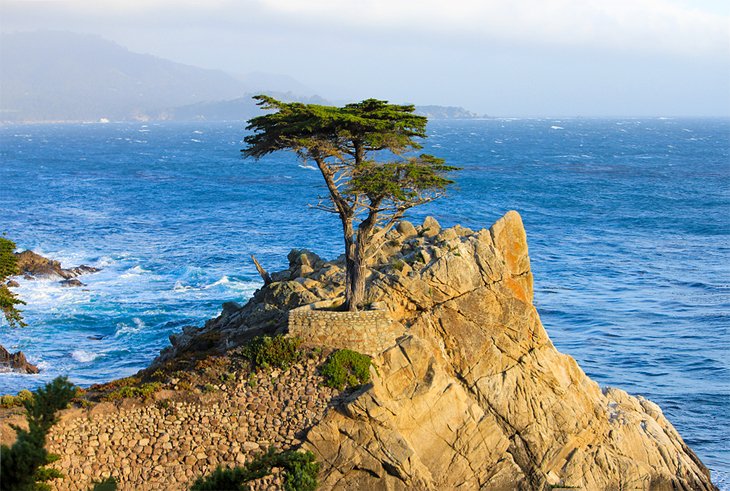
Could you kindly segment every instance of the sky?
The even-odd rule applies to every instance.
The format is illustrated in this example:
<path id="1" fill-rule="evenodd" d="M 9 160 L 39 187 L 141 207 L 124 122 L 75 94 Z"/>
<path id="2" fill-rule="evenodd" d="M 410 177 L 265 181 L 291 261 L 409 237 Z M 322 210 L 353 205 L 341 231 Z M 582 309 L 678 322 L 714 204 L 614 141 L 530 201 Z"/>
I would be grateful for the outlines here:
<path id="1" fill-rule="evenodd" d="M 0 30 L 7 32 L 50 29 L 97 34 L 132 50 L 197 66 L 236 73 L 263 72 L 289 75 L 311 88 L 312 92 L 334 101 L 350 101 L 373 97 L 400 103 L 458 105 L 481 114 L 496 116 L 730 116 L 730 3 L 726 0 L 135 0 L 0 0 Z"/>

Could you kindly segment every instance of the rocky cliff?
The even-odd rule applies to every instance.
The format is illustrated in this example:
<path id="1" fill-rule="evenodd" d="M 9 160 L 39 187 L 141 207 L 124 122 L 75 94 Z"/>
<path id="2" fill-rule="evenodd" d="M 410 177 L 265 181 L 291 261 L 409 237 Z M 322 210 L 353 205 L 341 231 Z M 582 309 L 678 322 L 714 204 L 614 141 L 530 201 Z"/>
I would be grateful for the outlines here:
<path id="1" fill-rule="evenodd" d="M 405 333 L 374 358 L 373 382 L 333 406 L 319 423 L 309 429 L 303 445 L 314 452 L 323 464 L 324 489 L 543 489 L 569 487 L 588 489 L 713 489 L 708 472 L 654 403 L 616 389 L 602 389 L 585 375 L 572 357 L 559 353 L 552 344 L 533 305 L 533 282 L 525 233 L 519 214 L 511 211 L 489 229 L 476 232 L 458 226 L 444 230 L 430 217 L 418 228 L 404 221 L 388 234 L 370 272 L 369 302 L 386 306 L 393 321 L 403 326 Z M 287 331 L 287 312 L 296 307 L 335 298 L 342 293 L 342 263 L 325 261 L 306 251 L 292 251 L 289 270 L 273 274 L 275 282 L 259 290 L 247 305 L 226 304 L 223 314 L 200 329 L 190 328 L 172 339 L 172 346 L 156 361 L 156 367 L 204 351 L 224 351 L 258 333 Z"/>

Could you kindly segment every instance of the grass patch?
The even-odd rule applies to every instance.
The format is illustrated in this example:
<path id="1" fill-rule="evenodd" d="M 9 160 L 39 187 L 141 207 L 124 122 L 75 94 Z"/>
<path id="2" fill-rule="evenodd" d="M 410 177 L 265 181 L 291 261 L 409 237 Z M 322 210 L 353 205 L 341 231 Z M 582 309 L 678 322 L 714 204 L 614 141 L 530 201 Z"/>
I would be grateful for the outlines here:
<path id="1" fill-rule="evenodd" d="M 109 401 L 118 400 L 128 398 L 140 398 L 147 401 L 151 396 L 162 388 L 162 384 L 159 382 L 152 382 L 150 383 L 145 383 L 138 385 L 124 385 L 104 395 L 102 399 Z"/>
<path id="2" fill-rule="evenodd" d="M 277 368 L 286 369 L 301 358 L 301 352 L 298 350 L 302 342 L 299 338 L 286 337 L 282 335 L 272 336 L 260 336 L 252 339 L 243 349 L 243 356 L 250 361 L 254 369 Z"/>
<path id="3" fill-rule="evenodd" d="M 324 384 L 332 388 L 343 390 L 347 387 L 356 387 L 364 384 L 370 381 L 370 373 L 371 359 L 370 357 L 348 349 L 345 349 L 336 351 L 329 356 L 323 365 L 320 371 L 325 379 Z"/>

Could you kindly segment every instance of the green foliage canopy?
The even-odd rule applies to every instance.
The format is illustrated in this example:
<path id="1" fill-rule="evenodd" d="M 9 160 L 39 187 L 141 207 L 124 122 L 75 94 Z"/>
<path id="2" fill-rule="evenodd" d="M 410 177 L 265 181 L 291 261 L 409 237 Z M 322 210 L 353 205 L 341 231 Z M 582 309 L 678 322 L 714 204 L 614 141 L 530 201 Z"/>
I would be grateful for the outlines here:
<path id="1" fill-rule="evenodd" d="M 16 306 L 26 304 L 22 300 L 18 299 L 12 291 L 5 285 L 7 279 L 11 276 L 19 274 L 16 257 L 14 253 L 16 246 L 14 242 L 4 237 L 0 237 L 0 309 L 11 327 L 22 327 L 26 325 L 23 321 L 21 312 Z"/>
<path id="2" fill-rule="evenodd" d="M 33 397 L 22 401 L 27 413 L 28 431 L 16 426 L 12 427 L 17 433 L 16 442 L 10 447 L 4 445 L 0 446 L 0 491 L 30 491 L 51 489 L 43 482 L 62 476 L 58 471 L 42 467 L 58 459 L 45 450 L 45 439 L 50 429 L 57 421 L 56 412 L 65 408 L 76 393 L 76 388 L 64 377 L 58 377 L 43 387 L 36 390 Z"/>
<path id="3" fill-rule="evenodd" d="M 407 210 L 443 196 L 447 186 L 453 182 L 445 174 L 458 168 L 446 164 L 443 160 L 428 154 L 413 155 L 422 147 L 418 140 L 426 137 L 427 118 L 414 114 L 415 106 L 390 104 L 386 101 L 371 99 L 339 107 L 310 104 L 281 102 L 269 96 L 261 95 L 253 97 L 263 109 L 272 112 L 250 119 L 247 127 L 252 133 L 244 138 L 247 147 L 242 150 L 244 156 L 258 159 L 281 150 L 293 150 L 301 160 L 314 162 L 322 173 L 329 195 L 321 198 L 315 208 L 338 214 L 342 223 L 346 258 L 346 307 L 355 311 L 363 300 L 365 268 L 368 261 L 376 253 L 383 236 Z"/>

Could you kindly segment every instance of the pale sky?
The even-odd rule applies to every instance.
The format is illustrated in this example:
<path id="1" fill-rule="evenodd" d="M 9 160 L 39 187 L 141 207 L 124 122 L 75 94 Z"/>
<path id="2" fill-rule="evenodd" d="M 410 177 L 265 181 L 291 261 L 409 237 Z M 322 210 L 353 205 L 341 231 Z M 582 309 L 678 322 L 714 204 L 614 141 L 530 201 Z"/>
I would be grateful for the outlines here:
<path id="1" fill-rule="evenodd" d="M 327 99 L 352 100 L 369 97 L 421 104 L 461 105 L 475 112 L 498 116 L 730 116 L 730 2 L 721 0 L 236 0 L 0 0 L 0 29 L 5 32 L 50 29 L 97 34 L 139 53 L 147 53 L 187 64 L 239 73 L 258 71 L 290 75 Z"/>

